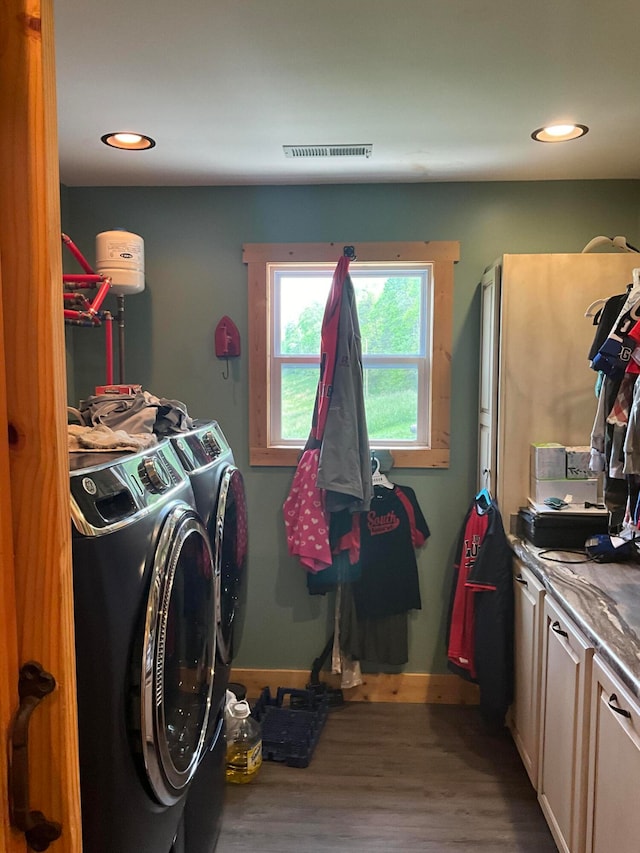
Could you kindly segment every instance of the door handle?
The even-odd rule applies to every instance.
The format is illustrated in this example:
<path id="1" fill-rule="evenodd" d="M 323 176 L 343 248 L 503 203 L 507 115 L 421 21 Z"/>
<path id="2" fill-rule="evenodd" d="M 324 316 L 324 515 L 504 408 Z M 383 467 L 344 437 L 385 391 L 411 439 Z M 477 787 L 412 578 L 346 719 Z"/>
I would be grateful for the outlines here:
<path id="1" fill-rule="evenodd" d="M 21 666 L 18 687 L 20 706 L 14 718 L 11 734 L 11 762 L 9 783 L 10 789 L 10 810 L 11 824 L 24 833 L 28 846 L 35 851 L 45 851 L 61 834 L 61 824 L 50 821 L 40 812 L 31 810 L 29 804 L 28 728 L 31 715 L 41 700 L 55 689 L 56 684 L 54 676 L 45 671 L 40 664 L 34 661 L 30 661 Z"/>
<path id="2" fill-rule="evenodd" d="M 631 713 L 624 709 L 620 708 L 613 704 L 615 702 L 616 704 L 618 700 L 616 694 L 612 693 L 608 701 L 608 705 L 612 710 L 618 714 L 627 718 L 631 718 Z"/>
<path id="3" fill-rule="evenodd" d="M 528 581 L 523 578 L 521 574 L 518 574 L 515 578 L 516 582 L 517 582 L 525 586 L 528 586 Z"/>
<path id="4" fill-rule="evenodd" d="M 564 637 L 568 637 L 568 633 L 566 631 L 562 630 L 559 621 L 557 620 L 552 623 L 551 627 L 553 631 L 559 635 Z"/>

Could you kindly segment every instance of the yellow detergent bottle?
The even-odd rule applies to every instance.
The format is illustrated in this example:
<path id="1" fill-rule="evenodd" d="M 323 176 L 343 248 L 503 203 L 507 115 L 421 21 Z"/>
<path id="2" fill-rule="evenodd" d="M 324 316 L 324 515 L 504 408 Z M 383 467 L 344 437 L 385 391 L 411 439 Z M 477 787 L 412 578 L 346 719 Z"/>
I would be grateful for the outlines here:
<path id="1" fill-rule="evenodd" d="M 229 782 L 242 784 L 250 782 L 257 775 L 262 763 L 262 742 L 260 725 L 250 715 L 250 708 L 247 700 L 228 703 L 227 708 L 228 712 L 226 737 L 227 741 L 226 756 L 226 778 Z"/>

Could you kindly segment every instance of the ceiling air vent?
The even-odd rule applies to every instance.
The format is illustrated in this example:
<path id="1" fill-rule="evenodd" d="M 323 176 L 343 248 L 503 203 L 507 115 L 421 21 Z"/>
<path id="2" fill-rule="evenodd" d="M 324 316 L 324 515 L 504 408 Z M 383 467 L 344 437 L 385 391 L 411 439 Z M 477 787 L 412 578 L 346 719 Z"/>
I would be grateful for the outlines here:
<path id="1" fill-rule="evenodd" d="M 355 145 L 306 145 L 302 146 L 288 145 L 283 146 L 285 157 L 290 158 L 357 157 L 362 157 L 369 158 L 372 153 L 373 144 L 359 144 Z"/>

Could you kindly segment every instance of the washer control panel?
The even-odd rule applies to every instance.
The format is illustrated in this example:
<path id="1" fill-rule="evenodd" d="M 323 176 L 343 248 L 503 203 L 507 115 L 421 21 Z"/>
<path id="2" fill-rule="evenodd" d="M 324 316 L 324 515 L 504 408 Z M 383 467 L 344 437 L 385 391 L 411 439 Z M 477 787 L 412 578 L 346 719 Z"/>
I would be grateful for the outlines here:
<path id="1" fill-rule="evenodd" d="M 190 486 L 187 474 L 183 470 L 176 452 L 169 440 L 165 439 L 156 447 L 133 454 L 120 456 L 83 468 L 79 459 L 72 460 L 78 467 L 70 473 L 71 508 L 72 520 L 77 530 L 85 535 L 97 535 L 132 522 L 138 515 L 159 502 L 169 499 L 178 487 Z"/>
<path id="2" fill-rule="evenodd" d="M 138 467 L 138 472 L 140 480 L 146 489 L 152 493 L 159 494 L 167 490 L 172 484 L 172 478 L 161 455 L 154 457 L 146 456 L 142 459 Z"/>

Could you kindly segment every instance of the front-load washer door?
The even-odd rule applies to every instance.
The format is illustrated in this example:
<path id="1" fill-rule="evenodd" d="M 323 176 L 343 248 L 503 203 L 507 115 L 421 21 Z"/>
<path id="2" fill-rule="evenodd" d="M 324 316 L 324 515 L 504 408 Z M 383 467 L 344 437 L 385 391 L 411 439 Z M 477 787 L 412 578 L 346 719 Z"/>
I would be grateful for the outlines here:
<path id="1" fill-rule="evenodd" d="M 218 653 L 224 664 L 230 663 L 240 640 L 246 593 L 247 519 L 246 499 L 242 474 L 234 465 L 227 465 L 223 472 L 220 482 L 213 538 L 216 572 L 220 579 L 220 594 L 217 623 L 218 629 Z"/>
<path id="2" fill-rule="evenodd" d="M 141 692 L 141 728 L 144 763 L 152 790 L 162 805 L 172 805 L 184 793 L 198 765 L 206 734 L 212 692 L 216 651 L 216 633 L 215 604 L 217 597 L 217 583 L 209 537 L 199 516 L 185 504 L 178 504 L 169 513 L 161 529 L 155 554 L 144 631 Z"/>

